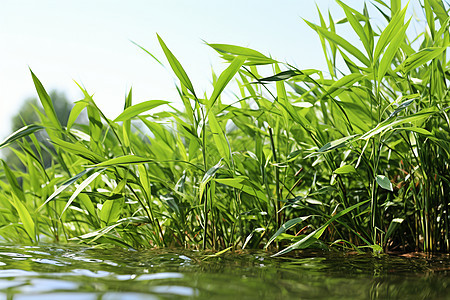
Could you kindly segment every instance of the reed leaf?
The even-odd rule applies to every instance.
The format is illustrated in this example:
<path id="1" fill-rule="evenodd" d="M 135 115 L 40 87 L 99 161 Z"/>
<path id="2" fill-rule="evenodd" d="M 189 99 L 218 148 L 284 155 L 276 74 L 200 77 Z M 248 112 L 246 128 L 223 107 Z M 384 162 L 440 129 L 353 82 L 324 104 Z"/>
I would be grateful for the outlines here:
<path id="1" fill-rule="evenodd" d="M 397 68 L 397 69 L 401 70 L 405 74 L 418 67 L 434 59 L 440 55 L 448 48 L 450 44 L 444 47 L 433 47 L 425 48 L 416 53 L 415 53 L 402 62 Z"/>
<path id="2" fill-rule="evenodd" d="M 234 60 L 237 56 L 246 57 L 246 65 L 259 65 L 272 64 L 277 62 L 276 60 L 272 59 L 255 50 L 244 47 L 232 45 L 224 44 L 206 44 L 215 50 L 223 56 L 221 57 L 229 61 Z"/>
<path id="3" fill-rule="evenodd" d="M 226 86 L 235 75 L 243 64 L 245 62 L 246 58 L 241 56 L 236 56 L 238 57 L 234 58 L 230 65 L 226 70 L 222 72 L 214 86 L 214 89 L 211 96 L 210 97 L 208 103 L 209 108 L 210 110 L 212 106 L 213 107 L 219 96 L 222 92 Z"/>
<path id="4" fill-rule="evenodd" d="M 16 141 L 22 139 L 20 138 L 26 137 L 34 133 L 43 129 L 45 128 L 43 126 L 31 124 L 32 125 L 27 125 L 19 129 L 7 137 L 4 141 L 0 143 L 0 149 L 5 147 Z"/>
<path id="5" fill-rule="evenodd" d="M 312 23 L 306 20 L 304 20 L 307 24 L 319 34 L 323 36 L 328 40 L 333 43 L 341 47 L 345 50 L 350 54 L 356 58 L 365 65 L 365 66 L 370 67 L 370 60 L 359 50 L 349 42 L 345 39 L 333 32 L 331 32 Z"/>
<path id="6" fill-rule="evenodd" d="M 12 195 L 12 200 L 10 200 L 14 207 L 18 213 L 20 219 L 26 232 L 32 241 L 36 241 L 36 236 L 35 223 L 28 210 L 21 200 L 20 200 L 14 195 Z"/>
<path id="7" fill-rule="evenodd" d="M 171 103 L 169 101 L 159 100 L 150 100 L 144 102 L 127 107 L 121 114 L 112 121 L 115 122 L 122 122 L 130 119 L 140 114 L 148 111 L 162 105 Z"/>
<path id="8" fill-rule="evenodd" d="M 61 125 L 58 119 L 51 99 L 42 84 L 32 71 L 30 68 L 30 71 L 38 96 L 48 118 L 48 119 L 52 125 L 55 129 L 61 129 Z"/>
<path id="9" fill-rule="evenodd" d="M 278 256 L 283 255 L 293 250 L 298 249 L 302 249 L 306 248 L 322 236 L 327 227 L 334 221 L 359 207 L 369 202 L 371 200 L 365 200 L 341 211 L 328 220 L 326 223 L 319 228 L 315 230 L 299 241 L 278 252 L 271 256 L 275 257 Z"/>
<path id="10" fill-rule="evenodd" d="M 184 85 L 196 98 L 194 88 L 188 76 L 182 66 L 166 45 L 159 35 L 157 35 L 158 40 L 171 67 L 173 71 L 180 81 L 182 85 Z"/>

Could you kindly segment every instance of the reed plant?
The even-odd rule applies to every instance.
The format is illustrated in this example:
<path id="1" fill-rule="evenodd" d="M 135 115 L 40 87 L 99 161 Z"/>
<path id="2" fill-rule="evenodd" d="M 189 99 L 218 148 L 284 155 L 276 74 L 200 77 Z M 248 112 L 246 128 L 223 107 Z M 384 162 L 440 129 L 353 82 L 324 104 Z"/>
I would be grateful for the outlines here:
<path id="1" fill-rule="evenodd" d="M 319 11 L 319 25 L 304 20 L 320 39 L 328 70 L 304 69 L 282 62 L 251 49 L 227 44 L 208 44 L 229 64 L 219 76 L 213 75 L 213 92 L 209 95 L 196 91 L 185 70 L 161 37 L 157 37 L 169 65 L 179 81 L 177 88 L 184 109 L 178 109 L 169 101 L 153 100 L 132 104 L 132 90 L 125 98 L 123 112 L 114 119 L 107 118 L 98 107 L 90 93 L 80 85 L 84 98 L 75 103 L 66 126 L 61 126 L 50 98 L 38 78 L 30 72 L 45 113 L 38 112 L 42 122 L 24 127 L 7 138 L 0 146 L 19 145 L 13 150 L 27 171 L 15 170 L 3 161 L 0 201 L 0 235 L 4 240 L 21 243 L 47 241 L 75 241 L 99 245 L 113 244 L 128 248 L 155 247 L 177 247 L 220 250 L 243 248 L 265 248 L 282 255 L 292 250 L 305 248 L 369 250 L 374 252 L 419 250 L 427 252 L 449 251 L 450 135 L 448 83 L 450 74 L 447 53 L 449 42 L 449 24 L 448 9 L 441 0 L 424 0 L 421 4 L 426 20 L 418 23 L 425 29 L 414 37 L 409 29 L 412 21 L 400 0 L 391 0 L 389 4 L 379 0 L 366 3 L 361 12 L 337 0 L 345 14 L 345 19 L 335 21 L 330 13 L 326 17 Z M 338 34 L 341 25 L 352 32 L 362 45 L 360 49 Z M 35 138 L 36 131 L 45 130 L 54 148 L 46 150 Z M 238 83 L 234 99 L 227 99 L 221 94 L 232 79 Z M 375 28 L 367 6 L 372 6 L 387 25 Z M 74 127 L 74 122 L 83 109 L 87 111 L 89 124 Z M 43 166 L 42 157 L 45 151 L 51 151 L 54 163 L 50 167 Z M 269 70 L 273 75 L 263 77 Z"/>

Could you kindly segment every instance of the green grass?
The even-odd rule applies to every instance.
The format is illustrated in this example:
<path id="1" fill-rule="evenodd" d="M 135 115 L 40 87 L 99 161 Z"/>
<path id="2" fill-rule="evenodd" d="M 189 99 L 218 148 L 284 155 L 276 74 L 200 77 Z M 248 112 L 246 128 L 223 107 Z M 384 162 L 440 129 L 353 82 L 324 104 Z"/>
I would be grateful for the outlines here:
<path id="1" fill-rule="evenodd" d="M 248 48 L 222 44 L 208 44 L 230 64 L 219 76 L 213 75 L 213 91 L 210 96 L 196 91 L 183 67 L 161 37 L 157 37 L 172 70 L 179 80 L 178 92 L 185 109 L 177 110 L 170 102 L 155 100 L 132 105 L 132 90 L 124 101 L 124 111 L 114 120 L 106 118 L 88 92 L 80 87 L 85 98 L 75 104 L 66 127 L 61 126 L 51 100 L 38 78 L 31 72 L 45 115 L 41 113 L 41 123 L 29 125 L 14 133 L 1 144 L 2 148 L 14 143 L 19 145 L 13 151 L 27 168 L 25 173 L 3 163 L 0 199 L 0 235 L 4 240 L 23 243 L 79 241 L 90 244 L 113 244 L 125 247 L 182 247 L 191 249 L 266 248 L 281 254 L 308 247 L 382 251 L 449 251 L 450 148 L 449 95 L 449 63 L 446 55 L 450 39 L 448 14 L 442 0 L 425 0 L 422 7 L 425 13 L 427 29 L 416 36 L 409 36 L 411 20 L 398 0 L 386 3 L 376 0 L 365 5 L 373 5 L 387 24 L 384 28 L 372 28 L 367 8 L 359 12 L 338 1 L 347 18 L 336 22 L 329 13 L 327 21 L 319 10 L 320 24 L 307 23 L 320 39 L 328 70 L 302 70 Z M 351 28 L 363 46 L 360 50 L 337 33 L 342 25 Z M 233 79 L 239 84 L 232 105 L 222 102 L 221 94 Z M 46 131 L 55 149 L 42 148 L 33 134 L 41 130 Z M 73 125 L 81 110 L 87 110 L 89 125 Z M 42 158 L 45 151 L 51 152 L 54 163 L 45 168 Z M 260 76 L 271 69 L 273 76 Z M 339 68 L 338 61 L 343 61 L 345 69 Z"/>

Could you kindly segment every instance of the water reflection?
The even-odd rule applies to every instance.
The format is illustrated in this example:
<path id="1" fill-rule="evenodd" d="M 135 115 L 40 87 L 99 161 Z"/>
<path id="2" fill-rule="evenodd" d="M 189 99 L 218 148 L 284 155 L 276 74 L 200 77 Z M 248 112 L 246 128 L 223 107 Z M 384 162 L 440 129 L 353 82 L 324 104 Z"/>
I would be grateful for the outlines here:
<path id="1" fill-rule="evenodd" d="M 250 252 L 230 254 L 220 257 L 208 257 L 198 252 L 168 250 L 128 251 L 120 249 L 109 250 L 93 249 L 77 246 L 66 247 L 56 246 L 26 247 L 8 246 L 0 246 L 0 299 L 169 299 L 193 299 L 371 299 L 446 299 L 450 293 L 450 281 L 448 274 L 450 267 L 450 260 L 448 256 L 443 256 L 431 258 L 386 256 L 374 257 L 367 255 L 350 255 L 320 252 L 299 252 L 291 257 L 271 258 L 269 254 L 264 252 Z"/>

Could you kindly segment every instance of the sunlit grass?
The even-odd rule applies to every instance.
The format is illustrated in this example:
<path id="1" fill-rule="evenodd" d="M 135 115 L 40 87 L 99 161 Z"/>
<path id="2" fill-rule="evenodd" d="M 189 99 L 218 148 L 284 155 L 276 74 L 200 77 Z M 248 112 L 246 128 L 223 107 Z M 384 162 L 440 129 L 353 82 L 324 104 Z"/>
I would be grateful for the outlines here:
<path id="1" fill-rule="evenodd" d="M 398 250 L 448 251 L 450 174 L 449 168 L 450 138 L 447 49 L 449 45 L 449 17 L 441 0 L 423 1 L 428 28 L 416 37 L 407 36 L 407 29 L 411 22 L 399 1 L 392 1 L 390 6 L 378 1 L 372 1 L 389 25 L 382 29 L 372 28 L 367 8 L 359 12 L 338 1 L 347 18 L 336 23 L 330 14 L 327 21 L 319 11 L 320 25 L 307 22 L 320 38 L 328 68 L 327 72 L 312 69 L 302 70 L 248 48 L 221 44 L 210 44 L 230 65 L 218 76 L 213 76 L 213 91 L 210 96 L 196 91 L 182 65 L 160 36 L 157 37 L 172 70 L 179 80 L 178 91 L 185 110 L 179 111 L 167 101 L 153 100 L 133 105 L 131 91 L 124 101 L 124 111 L 113 120 L 106 118 L 88 91 L 80 87 L 85 97 L 74 105 L 66 127 L 61 126 L 49 97 L 39 79 L 31 73 L 41 103 L 45 111 L 40 124 L 26 126 L 5 140 L 0 148 L 17 142 L 21 150 L 13 150 L 26 168 L 26 172 L 16 171 L 3 162 L 0 201 L 0 237 L 13 242 L 78 241 L 86 243 L 115 244 L 126 247 L 180 247 L 222 250 L 229 248 L 266 248 L 279 251 L 277 255 L 308 247 L 385 251 Z M 364 49 L 358 49 L 336 33 L 336 28 L 344 22 L 361 41 Z M 233 105 L 222 103 L 221 95 L 231 80 L 236 80 L 239 87 Z M 55 150 L 41 148 L 34 136 L 35 132 L 45 129 Z M 71 128 L 82 110 L 87 110 L 89 122 L 81 131 Z M 45 168 L 42 159 L 42 151 L 53 151 L 54 165 Z M 263 77 L 258 70 L 272 68 L 273 76 Z M 348 70 L 339 69 L 336 62 L 343 59 Z M 416 38 L 422 41 L 418 47 L 414 47 Z"/>

